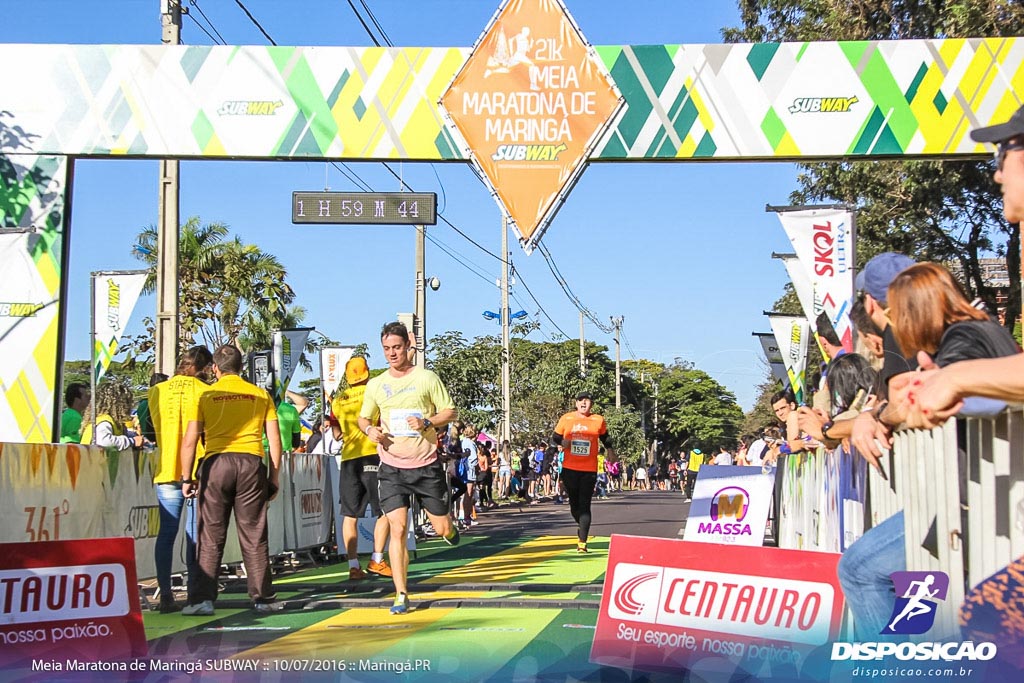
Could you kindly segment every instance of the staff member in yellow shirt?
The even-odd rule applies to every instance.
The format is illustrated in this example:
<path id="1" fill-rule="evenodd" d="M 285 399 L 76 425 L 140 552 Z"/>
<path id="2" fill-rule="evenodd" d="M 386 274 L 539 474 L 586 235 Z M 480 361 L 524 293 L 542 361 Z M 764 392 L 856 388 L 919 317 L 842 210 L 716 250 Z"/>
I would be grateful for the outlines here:
<path id="1" fill-rule="evenodd" d="M 198 486 L 199 521 L 198 574 L 187 605 L 181 612 L 186 615 L 212 615 L 218 591 L 217 579 L 232 508 L 234 512 L 242 557 L 246 568 L 248 591 L 257 612 L 271 611 L 275 600 L 270 568 L 266 509 L 278 491 L 281 456 L 281 443 L 274 403 L 267 391 L 241 379 L 242 355 L 233 345 L 223 345 L 214 352 L 213 361 L 217 382 L 200 397 L 197 419 L 189 422 L 181 449 L 181 472 L 191 473 L 200 435 L 205 432 L 207 454 L 199 467 Z M 187 474 L 181 489 L 186 498 L 196 495 L 197 482 Z M 270 469 L 264 465 L 262 439 L 265 432 L 269 443 Z"/>
<path id="2" fill-rule="evenodd" d="M 340 511 L 343 517 L 342 535 L 349 566 L 349 580 L 359 580 L 367 577 L 358 560 L 358 518 L 362 517 L 368 504 L 377 520 L 374 527 L 373 552 L 366 571 L 380 576 L 391 577 L 393 572 L 382 556 L 388 537 L 389 521 L 381 509 L 378 488 L 378 472 L 380 461 L 376 446 L 359 427 L 359 413 L 366 393 L 369 370 L 365 358 L 353 357 L 346 363 L 345 374 L 349 388 L 334 398 L 331 407 L 332 413 L 339 423 L 343 436 L 339 482 Z"/>
<path id="3" fill-rule="evenodd" d="M 184 353 L 173 377 L 151 387 L 148 392 L 148 404 L 159 450 L 159 459 L 153 480 L 159 506 L 160 522 L 154 552 L 160 598 L 159 611 L 165 613 L 177 611 L 171 588 L 171 572 L 174 547 L 185 499 L 182 493 L 182 474 L 180 456 L 181 445 L 188 424 L 197 419 L 199 397 L 210 387 L 199 377 L 208 372 L 213 360 L 211 352 L 204 346 L 194 346 Z M 195 552 L 196 520 L 194 506 L 190 500 L 186 515 L 186 561 L 189 590 L 191 594 L 196 572 Z M 200 439 L 196 447 L 196 455 L 200 460 L 206 452 Z"/>
<path id="4" fill-rule="evenodd" d="M 390 557 L 396 594 L 391 614 L 406 614 L 409 610 L 406 581 L 408 564 L 406 540 L 408 513 L 413 495 L 418 497 L 436 532 L 451 545 L 459 544 L 459 534 L 449 514 L 449 485 L 444 467 L 437 457 L 437 429 L 454 420 L 457 414 L 454 404 L 438 376 L 430 370 L 413 365 L 410 356 L 411 339 L 405 324 L 393 322 L 384 326 L 381 335 L 383 352 L 389 366 L 388 370 L 369 381 L 359 415 L 359 426 L 377 446 L 381 461 L 378 474 L 380 504 L 390 523 Z"/>

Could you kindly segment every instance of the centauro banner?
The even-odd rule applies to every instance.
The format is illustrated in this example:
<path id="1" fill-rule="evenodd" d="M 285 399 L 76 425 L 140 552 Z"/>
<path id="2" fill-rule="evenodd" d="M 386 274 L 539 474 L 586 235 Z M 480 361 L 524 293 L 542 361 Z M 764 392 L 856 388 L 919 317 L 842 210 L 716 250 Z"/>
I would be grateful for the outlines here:
<path id="1" fill-rule="evenodd" d="M 813 313 L 805 310 L 808 320 L 815 321 L 822 311 L 826 313 L 846 351 L 853 351 L 852 328 L 849 315 L 852 304 L 854 272 L 853 213 L 843 209 L 826 208 L 788 211 L 779 209 L 778 216 L 812 285 L 814 308 Z M 800 303 L 805 304 L 803 297 Z"/>
<path id="2" fill-rule="evenodd" d="M 294 329 L 276 330 L 273 335 L 273 360 L 275 368 L 275 399 L 279 401 L 284 399 L 285 393 L 303 352 L 310 331 L 309 327 L 300 329 Z"/>
<path id="3" fill-rule="evenodd" d="M 94 349 L 93 358 L 94 380 L 97 384 L 109 366 L 117 352 L 119 342 L 146 281 L 147 271 L 133 272 L 98 272 L 92 274 L 94 292 L 93 307 L 93 319 Z"/>
<path id="4" fill-rule="evenodd" d="M 38 443 L 55 442 L 54 425 L 62 407 L 56 402 L 59 360 L 60 314 L 65 253 L 63 234 L 64 203 L 67 163 L 64 157 L 0 156 L 0 320 L 0 441 Z M 6 138 L 0 134 L 0 145 Z"/>
<path id="5" fill-rule="evenodd" d="M 769 314 L 769 319 L 776 341 L 784 359 L 790 384 L 798 403 L 802 403 L 805 398 L 805 376 L 808 340 L 810 333 L 810 326 L 804 317 L 779 314 Z"/>

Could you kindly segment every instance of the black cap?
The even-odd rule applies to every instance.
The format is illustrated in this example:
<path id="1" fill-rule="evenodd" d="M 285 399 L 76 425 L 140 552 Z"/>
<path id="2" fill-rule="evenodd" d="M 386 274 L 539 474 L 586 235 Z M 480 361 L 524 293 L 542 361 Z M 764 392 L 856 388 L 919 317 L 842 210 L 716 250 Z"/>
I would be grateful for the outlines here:
<path id="1" fill-rule="evenodd" d="M 1010 118 L 1007 122 L 991 126 L 975 129 L 970 132 L 971 139 L 977 142 L 999 143 L 1019 135 L 1024 135 L 1024 106 L 1021 106 Z"/>
<path id="2" fill-rule="evenodd" d="M 576 399 L 577 401 L 586 399 L 593 400 L 591 393 L 586 391 L 582 391 L 576 395 Z"/>

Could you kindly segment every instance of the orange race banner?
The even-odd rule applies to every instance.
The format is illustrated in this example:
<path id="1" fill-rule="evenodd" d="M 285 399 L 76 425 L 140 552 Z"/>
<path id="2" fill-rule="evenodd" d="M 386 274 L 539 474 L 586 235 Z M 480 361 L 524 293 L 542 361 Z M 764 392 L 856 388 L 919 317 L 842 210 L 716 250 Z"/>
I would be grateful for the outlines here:
<path id="1" fill-rule="evenodd" d="M 560 197 L 574 185 L 591 151 L 621 106 L 622 98 L 599 58 L 559 0 L 506 0 L 480 38 L 469 57 L 439 102 L 467 143 L 473 161 L 488 182 L 528 252 L 533 248 L 561 204 Z"/>

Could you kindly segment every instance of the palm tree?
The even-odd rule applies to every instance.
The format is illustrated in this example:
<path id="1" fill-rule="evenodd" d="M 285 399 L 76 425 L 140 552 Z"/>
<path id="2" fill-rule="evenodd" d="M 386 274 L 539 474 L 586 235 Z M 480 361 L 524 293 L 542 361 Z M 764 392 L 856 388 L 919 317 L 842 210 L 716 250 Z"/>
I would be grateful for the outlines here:
<path id="1" fill-rule="evenodd" d="M 200 341 L 212 349 L 229 342 L 243 348 L 243 340 L 261 341 L 261 331 L 299 325 L 306 312 L 300 307 L 288 308 L 296 296 L 286 281 L 286 269 L 273 255 L 265 253 L 255 245 L 243 243 L 240 238 L 229 239 L 229 227 L 219 222 L 203 224 L 198 217 L 193 217 L 181 226 L 179 242 L 179 317 L 182 334 L 182 349 Z M 155 289 L 155 269 L 159 258 L 156 226 L 149 226 L 140 233 L 132 254 L 148 265 L 151 271 L 144 291 L 151 292 Z"/>

